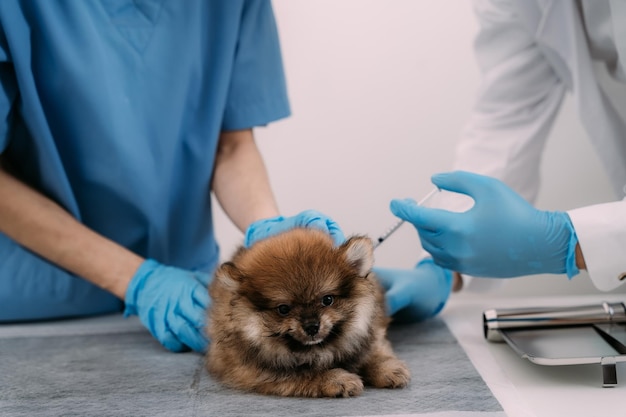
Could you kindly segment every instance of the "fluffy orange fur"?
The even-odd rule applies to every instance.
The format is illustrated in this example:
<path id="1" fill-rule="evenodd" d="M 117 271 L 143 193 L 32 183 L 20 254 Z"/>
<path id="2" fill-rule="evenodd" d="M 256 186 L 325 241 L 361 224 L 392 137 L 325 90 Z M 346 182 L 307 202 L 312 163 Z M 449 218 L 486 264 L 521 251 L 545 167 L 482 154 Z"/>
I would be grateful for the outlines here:
<path id="1" fill-rule="evenodd" d="M 360 395 L 365 384 L 381 388 L 400 388 L 409 384 L 410 374 L 405 364 L 396 357 L 386 336 L 389 320 L 385 313 L 383 291 L 371 270 L 373 263 L 373 244 L 369 238 L 356 236 L 337 248 L 327 234 L 313 229 L 296 229 L 258 242 L 248 249 L 240 248 L 231 260 L 220 266 L 209 289 L 213 302 L 209 311 L 208 332 L 211 341 L 205 363 L 211 375 L 230 387 L 266 394 L 287 396 L 322 397 L 346 397 Z"/>

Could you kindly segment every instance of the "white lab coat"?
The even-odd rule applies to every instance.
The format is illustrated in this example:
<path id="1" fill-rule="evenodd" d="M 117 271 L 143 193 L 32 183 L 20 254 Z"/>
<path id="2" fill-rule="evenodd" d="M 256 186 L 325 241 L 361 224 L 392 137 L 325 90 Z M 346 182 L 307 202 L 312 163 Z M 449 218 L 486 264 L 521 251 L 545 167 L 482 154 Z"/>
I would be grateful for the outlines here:
<path id="1" fill-rule="evenodd" d="M 475 109 L 458 145 L 455 168 L 493 176 L 504 181 L 528 200 L 534 202 L 538 192 L 540 159 L 547 138 L 565 94 L 568 90 L 573 93 L 580 119 L 612 182 L 618 201 L 575 209 L 568 212 L 575 228 L 591 279 L 598 289 L 608 291 L 624 283 L 619 279 L 626 276 L 626 200 L 618 200 L 624 198 L 626 186 L 626 124 L 612 105 L 597 82 L 580 15 L 574 0 L 481 0 L 475 2 L 475 9 L 481 30 L 476 40 L 476 54 L 482 75 L 482 82 Z"/>

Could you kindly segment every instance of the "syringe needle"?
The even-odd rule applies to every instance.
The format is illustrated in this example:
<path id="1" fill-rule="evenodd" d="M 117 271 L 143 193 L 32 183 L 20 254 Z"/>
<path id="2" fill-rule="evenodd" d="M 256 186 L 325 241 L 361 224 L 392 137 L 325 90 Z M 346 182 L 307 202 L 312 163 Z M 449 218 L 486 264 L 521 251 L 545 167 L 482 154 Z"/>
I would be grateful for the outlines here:
<path id="1" fill-rule="evenodd" d="M 378 247 L 381 243 L 391 235 L 399 228 L 401 227 L 404 222 L 404 220 L 399 220 L 398 222 L 391 227 L 377 239 L 374 243 L 374 249 Z"/>
<path id="2" fill-rule="evenodd" d="M 378 237 L 374 243 L 374 250 L 384 241 L 390 236 L 397 230 L 401 227 L 405 220 L 400 220 L 391 227 L 384 233 L 379 237 Z M 428 193 L 425 197 L 420 200 L 417 204 L 419 206 L 423 205 L 426 202 L 438 192 L 439 192 L 439 188 L 435 188 Z"/>

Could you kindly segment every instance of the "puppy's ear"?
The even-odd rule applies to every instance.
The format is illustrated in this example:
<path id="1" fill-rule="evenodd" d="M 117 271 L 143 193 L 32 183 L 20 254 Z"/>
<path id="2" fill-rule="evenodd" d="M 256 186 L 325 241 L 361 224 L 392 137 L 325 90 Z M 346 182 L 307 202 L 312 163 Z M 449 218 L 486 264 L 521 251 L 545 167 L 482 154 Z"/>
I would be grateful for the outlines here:
<path id="1" fill-rule="evenodd" d="M 243 275 L 233 262 L 225 262 L 218 268 L 215 274 L 215 278 L 225 287 L 232 292 L 236 291 L 239 287 L 240 283 L 243 279 Z"/>
<path id="2" fill-rule="evenodd" d="M 359 276 L 365 276 L 370 272 L 374 264 L 373 243 L 370 238 L 362 236 L 356 236 L 349 239 L 340 247 L 345 249 L 345 256 L 347 261 L 355 270 Z"/>

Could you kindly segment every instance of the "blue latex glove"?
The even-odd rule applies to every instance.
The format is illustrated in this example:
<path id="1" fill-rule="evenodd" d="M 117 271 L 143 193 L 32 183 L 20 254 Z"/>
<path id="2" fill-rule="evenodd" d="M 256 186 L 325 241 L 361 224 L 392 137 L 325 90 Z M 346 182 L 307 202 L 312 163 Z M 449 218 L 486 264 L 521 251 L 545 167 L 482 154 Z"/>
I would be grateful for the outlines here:
<path id="1" fill-rule="evenodd" d="M 337 224 L 327 216 L 314 210 L 308 210 L 291 217 L 287 217 L 279 216 L 260 220 L 253 223 L 249 226 L 245 234 L 244 243 L 244 247 L 249 247 L 256 242 L 266 238 L 298 227 L 305 228 L 315 228 L 328 233 L 333 239 L 336 245 L 342 244 L 345 240 L 345 236 Z"/>
<path id="2" fill-rule="evenodd" d="M 422 261 L 413 269 L 392 269 L 374 267 L 373 271 L 386 291 L 386 299 L 387 313 L 394 318 L 394 321 L 405 322 L 414 322 L 423 320 L 434 316 L 442 310 L 450 294 L 452 283 L 452 273 L 434 264 L 433 260 L 429 258 Z"/>
<path id="3" fill-rule="evenodd" d="M 392 200 L 391 211 L 397 216 L 411 223 L 417 228 L 423 248 L 430 253 L 437 264 L 445 268 L 474 276 L 493 277 L 511 277 L 542 273 L 567 274 L 570 278 L 579 272 L 575 262 L 576 235 L 568 215 L 563 212 L 551 212 L 538 210 L 502 182 L 496 179 L 467 172 L 459 171 L 432 176 L 432 182 L 441 189 L 468 195 L 474 200 L 474 206 L 466 212 L 458 213 L 419 206 L 408 200 Z"/>
<path id="4" fill-rule="evenodd" d="M 199 272 L 193 272 L 171 267 L 164 266 L 153 260 L 149 259 L 142 264 L 133 277 L 126 292 L 125 299 L 126 305 L 124 316 L 138 315 L 142 323 L 163 346 L 172 351 L 179 352 L 191 349 L 200 352 L 205 352 L 208 342 L 204 332 L 205 319 L 210 302 L 207 286 L 211 277 L 207 274 Z"/>

